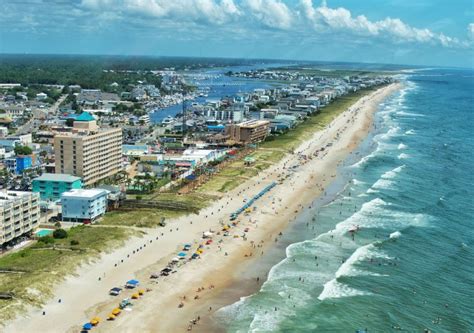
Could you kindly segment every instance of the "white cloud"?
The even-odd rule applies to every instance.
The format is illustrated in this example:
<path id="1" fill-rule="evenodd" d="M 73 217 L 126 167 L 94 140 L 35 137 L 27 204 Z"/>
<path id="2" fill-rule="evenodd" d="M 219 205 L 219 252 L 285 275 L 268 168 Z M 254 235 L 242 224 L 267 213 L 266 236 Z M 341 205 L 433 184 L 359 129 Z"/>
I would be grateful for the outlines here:
<path id="1" fill-rule="evenodd" d="M 214 0 L 195 0 L 191 1 L 187 0 L 97 0 L 82 0 L 82 6 L 91 9 L 109 10 L 113 8 L 118 11 L 121 11 L 124 15 L 133 14 L 133 13 L 154 18 L 171 19 L 178 19 L 184 22 L 195 21 L 202 21 L 215 24 L 222 24 L 232 20 L 237 16 L 241 15 L 240 11 L 233 0 L 222 0 L 218 2 Z"/>
<path id="2" fill-rule="evenodd" d="M 302 42 L 316 42 L 327 41 L 336 43 L 342 41 L 360 44 L 367 44 L 376 41 L 401 44 L 416 43 L 451 48 L 472 48 L 474 44 L 474 23 L 470 23 L 467 28 L 467 35 L 463 40 L 424 28 L 416 28 L 398 18 L 390 17 L 379 20 L 371 20 L 363 15 L 354 16 L 348 9 L 342 7 L 332 8 L 323 0 L 319 6 L 315 5 L 317 0 L 91 0 L 83 0 L 79 3 L 71 2 L 66 5 L 48 7 L 48 11 L 44 11 L 40 0 L 33 0 L 37 5 L 25 6 L 14 0 L 7 0 L 6 11 L 0 11 L 0 26 L 10 26 L 39 33 L 53 29 L 60 30 L 66 26 L 81 29 L 86 26 L 90 30 L 116 29 L 119 23 L 123 29 L 135 29 L 145 31 L 158 28 L 188 37 L 201 36 L 208 38 L 262 38 L 266 36 L 276 39 L 280 38 L 296 38 Z"/>
<path id="3" fill-rule="evenodd" d="M 271 28 L 275 28 L 282 29 L 286 30 L 291 28 L 292 20 L 292 14 L 290 9 L 284 3 L 279 0 L 245 0 L 244 4 L 247 8 L 252 16 L 258 20 L 262 24 Z"/>
<path id="4" fill-rule="evenodd" d="M 458 39 L 446 36 L 442 33 L 438 34 L 426 29 L 414 28 L 397 18 L 392 18 L 388 17 L 379 21 L 371 21 L 363 15 L 353 17 L 350 11 L 342 7 L 336 8 L 329 8 L 325 0 L 320 7 L 313 7 L 312 0 L 300 0 L 300 5 L 306 18 L 313 26 L 316 31 L 323 32 L 332 32 L 337 31 L 351 34 L 384 37 L 388 37 L 396 42 L 408 42 L 431 43 L 438 44 L 447 47 L 462 47 L 466 45 L 458 40 Z"/>

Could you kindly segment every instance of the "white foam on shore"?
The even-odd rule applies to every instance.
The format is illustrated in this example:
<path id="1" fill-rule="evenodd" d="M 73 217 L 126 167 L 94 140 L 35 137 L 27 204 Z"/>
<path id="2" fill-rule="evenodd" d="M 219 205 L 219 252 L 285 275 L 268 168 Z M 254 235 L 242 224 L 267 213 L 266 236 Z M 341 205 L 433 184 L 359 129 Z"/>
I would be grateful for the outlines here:
<path id="1" fill-rule="evenodd" d="M 319 300 L 322 301 L 326 299 L 335 298 L 350 297 L 366 295 L 371 295 L 371 293 L 366 292 L 355 289 L 348 286 L 339 282 L 335 279 L 333 279 L 324 284 L 324 289 L 318 297 Z"/>
<path id="2" fill-rule="evenodd" d="M 366 184 L 365 182 L 358 180 L 354 178 L 353 180 L 352 178 L 352 183 L 357 186 L 358 185 L 362 185 Z"/>
<path id="3" fill-rule="evenodd" d="M 401 150 L 409 148 L 408 147 L 408 146 L 402 143 L 401 142 L 398 146 L 398 150 Z"/>
<path id="4" fill-rule="evenodd" d="M 380 145 L 378 145 L 376 149 L 371 153 L 369 155 L 365 156 L 362 158 L 357 162 L 350 166 L 350 167 L 357 168 L 361 166 L 367 162 L 374 157 L 377 156 L 381 149 Z"/>
<path id="5" fill-rule="evenodd" d="M 415 130 L 411 129 L 407 131 L 404 133 L 407 135 L 412 135 L 416 134 Z"/>

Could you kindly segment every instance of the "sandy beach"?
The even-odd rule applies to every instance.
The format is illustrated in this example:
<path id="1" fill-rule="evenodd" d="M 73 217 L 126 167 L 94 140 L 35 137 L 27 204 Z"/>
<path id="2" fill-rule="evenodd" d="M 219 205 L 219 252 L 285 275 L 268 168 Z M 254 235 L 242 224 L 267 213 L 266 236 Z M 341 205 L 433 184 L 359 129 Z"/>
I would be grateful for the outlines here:
<path id="1" fill-rule="evenodd" d="M 42 308 L 30 308 L 26 315 L 7 324 L 2 331 L 9 332 L 79 332 L 83 324 L 96 315 L 103 320 L 92 332 L 184 332 L 189 330 L 201 332 L 215 331 L 210 324 L 209 316 L 221 306 L 234 301 L 222 296 L 223 289 L 238 288 L 234 295 L 247 296 L 266 279 L 262 272 L 245 269 L 257 261 L 273 246 L 278 243 L 280 236 L 302 210 L 308 207 L 336 177 L 337 166 L 350 154 L 367 135 L 373 125 L 373 115 L 382 101 L 401 87 L 396 83 L 377 90 L 362 98 L 332 121 L 324 130 L 317 132 L 293 152 L 279 162 L 226 194 L 220 199 L 198 214 L 190 215 L 169 221 L 165 228 L 142 229 L 146 235 L 128 240 L 125 246 L 106 254 L 94 262 L 81 267 L 72 275 L 54 289 L 54 297 Z M 106 321 L 107 317 L 123 298 L 131 296 L 137 290 L 125 290 L 117 297 L 109 296 L 108 291 L 114 287 L 122 287 L 130 278 L 139 280 L 141 289 L 148 290 L 113 321 Z M 206 242 L 202 237 L 204 232 L 213 232 L 212 243 L 205 245 L 199 260 L 180 260 L 175 272 L 165 277 L 150 279 L 150 275 L 163 269 L 183 248 L 187 242 L 192 245 L 187 257 L 194 253 L 198 246 Z M 237 226 L 229 228 L 229 236 L 224 236 L 223 225 L 230 223 L 229 216 L 264 188 L 274 182 L 278 184 L 253 204 L 251 212 L 239 214 Z M 195 326 L 189 323 L 196 318 Z"/>

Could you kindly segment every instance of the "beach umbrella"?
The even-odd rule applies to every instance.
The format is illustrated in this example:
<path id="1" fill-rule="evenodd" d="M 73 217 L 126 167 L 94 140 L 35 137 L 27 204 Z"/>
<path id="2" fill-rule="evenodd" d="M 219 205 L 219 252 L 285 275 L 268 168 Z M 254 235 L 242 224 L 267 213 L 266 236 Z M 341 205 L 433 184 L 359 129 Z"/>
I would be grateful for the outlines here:
<path id="1" fill-rule="evenodd" d="M 91 319 L 90 323 L 94 326 L 98 325 L 100 321 L 100 318 L 96 317 L 92 318 L 94 319 Z"/>
<path id="2" fill-rule="evenodd" d="M 181 257 L 185 257 L 186 255 L 186 253 L 185 252 L 182 252 L 178 253 L 178 256 Z"/>
<path id="3" fill-rule="evenodd" d="M 86 330 L 91 330 L 93 326 L 91 323 L 87 323 L 83 325 L 83 329 Z"/>
<path id="4" fill-rule="evenodd" d="M 116 318 L 116 316 L 115 315 L 111 313 L 111 315 L 110 313 L 107 319 L 110 320 L 115 320 Z"/>
<path id="5" fill-rule="evenodd" d="M 132 294 L 131 298 L 134 299 L 138 299 L 139 298 L 139 294 L 137 293 L 133 294 Z"/>
<path id="6" fill-rule="evenodd" d="M 114 308 L 116 309 L 113 309 L 112 313 L 113 315 L 117 315 L 121 313 L 121 310 L 118 308 Z"/>

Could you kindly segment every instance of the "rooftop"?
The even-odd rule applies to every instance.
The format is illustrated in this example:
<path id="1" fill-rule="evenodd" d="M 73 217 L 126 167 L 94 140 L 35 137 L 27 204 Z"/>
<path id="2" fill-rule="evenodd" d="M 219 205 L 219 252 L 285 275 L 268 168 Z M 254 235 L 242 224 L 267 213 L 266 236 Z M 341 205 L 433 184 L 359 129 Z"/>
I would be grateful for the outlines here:
<path id="1" fill-rule="evenodd" d="M 269 123 L 268 121 L 262 120 L 250 120 L 237 124 L 237 125 L 242 128 L 254 128 L 260 126 L 268 125 Z"/>
<path id="2" fill-rule="evenodd" d="M 95 118 L 88 112 L 82 112 L 80 115 L 75 118 L 75 121 L 95 121 Z"/>
<path id="3" fill-rule="evenodd" d="M 66 198 L 93 198 L 99 195 L 106 194 L 107 194 L 107 191 L 103 189 L 75 189 L 62 193 L 61 198 L 65 197 Z"/>
<path id="4" fill-rule="evenodd" d="M 40 176 L 35 178 L 34 180 L 39 181 L 63 182 L 69 182 L 71 183 L 81 179 L 82 178 L 74 176 L 67 174 L 61 174 L 45 173 Z"/>
<path id="5" fill-rule="evenodd" d="M 31 192 L 21 191 L 1 191 L 0 194 L 0 206 L 4 206 L 2 205 L 10 201 L 27 197 L 34 195 L 38 196 L 39 194 Z"/>

